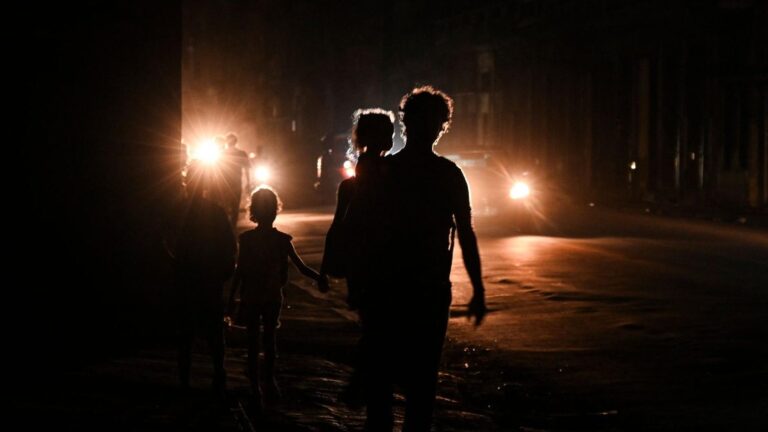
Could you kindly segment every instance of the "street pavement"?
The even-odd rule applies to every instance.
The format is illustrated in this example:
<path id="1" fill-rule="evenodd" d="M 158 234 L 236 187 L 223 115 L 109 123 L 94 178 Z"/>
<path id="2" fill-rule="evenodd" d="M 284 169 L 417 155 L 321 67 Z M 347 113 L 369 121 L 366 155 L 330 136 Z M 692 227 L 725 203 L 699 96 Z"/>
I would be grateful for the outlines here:
<path id="1" fill-rule="evenodd" d="M 490 314 L 481 328 L 475 328 L 464 317 L 471 290 L 457 250 L 452 273 L 454 299 L 443 368 L 463 377 L 463 406 L 489 416 L 504 430 L 763 430 L 768 421 L 768 344 L 768 254 L 768 232 L 761 228 L 680 217 L 661 217 L 641 211 L 622 211 L 585 204 L 549 209 L 538 225 L 524 229 L 503 214 L 476 217 Z M 314 256 L 320 253 L 327 218 L 321 211 L 285 214 L 278 223 L 294 235 L 299 249 Z"/>
<path id="2" fill-rule="evenodd" d="M 213 374 L 205 340 L 197 340 L 194 349 L 190 391 L 184 392 L 178 387 L 175 349 L 171 343 L 160 343 L 139 351 L 87 363 L 80 368 L 45 371 L 45 382 L 31 379 L 24 385 L 23 394 L 15 395 L 12 405 L 24 428 L 40 429 L 132 431 L 165 431 L 172 430 L 215 431 L 358 431 L 363 429 L 364 408 L 341 403 L 339 396 L 348 382 L 354 361 L 359 330 L 355 314 L 343 305 L 341 287 L 338 281 L 334 284 L 336 291 L 326 295 L 292 269 L 289 284 L 285 290 L 285 301 L 278 337 L 277 377 L 282 393 L 281 400 L 268 404 L 262 413 L 252 407 L 246 367 L 247 354 L 244 329 L 232 328 L 227 331 L 226 367 L 228 374 L 228 394 L 226 399 L 218 398 L 211 390 Z M 447 431 L 497 430 L 489 415 L 481 410 L 468 410 L 463 401 L 464 378 L 446 369 L 441 374 L 442 387 L 438 399 L 442 415 L 437 421 L 437 429 Z M 287 213 L 284 218 L 289 221 L 299 217 L 316 236 L 323 236 L 331 217 L 326 213 L 308 214 Z M 310 267 L 319 268 L 322 249 L 298 239 L 299 252 Z M 402 424 L 403 398 L 399 393 L 396 397 L 396 424 Z"/>
<path id="3" fill-rule="evenodd" d="M 669 218 L 584 206 L 548 213 L 543 228 L 525 232 L 503 215 L 476 218 L 490 313 L 479 329 L 466 320 L 466 305 L 471 290 L 457 250 L 453 271 L 454 301 L 440 378 L 435 431 L 494 431 L 765 430 L 768 407 L 768 349 L 763 341 L 768 340 L 768 234 L 763 230 L 722 223 Z M 192 392 L 184 394 L 177 387 L 174 348 L 166 343 L 68 371 L 39 389 L 27 389 L 35 395 L 20 410 L 30 424 L 68 430 L 115 430 L 119 431 L 202 430 L 352 431 L 362 429 L 363 410 L 343 405 L 338 398 L 353 368 L 358 330 L 354 314 L 344 307 L 344 282 L 335 280 L 331 293 L 322 294 L 292 270 L 278 341 L 278 376 L 284 397 L 258 416 L 249 405 L 248 380 L 245 374 L 244 334 L 234 329 L 228 333 L 227 364 L 230 397 L 222 402 L 210 394 L 211 370 L 203 341 L 195 349 Z M 293 235 L 297 250 L 310 266 L 319 267 L 324 237 L 331 218 L 329 208 L 281 213 L 275 225 Z M 402 398 L 398 397 L 397 418 L 402 420 Z M 250 225 L 242 220 L 240 230 Z"/>

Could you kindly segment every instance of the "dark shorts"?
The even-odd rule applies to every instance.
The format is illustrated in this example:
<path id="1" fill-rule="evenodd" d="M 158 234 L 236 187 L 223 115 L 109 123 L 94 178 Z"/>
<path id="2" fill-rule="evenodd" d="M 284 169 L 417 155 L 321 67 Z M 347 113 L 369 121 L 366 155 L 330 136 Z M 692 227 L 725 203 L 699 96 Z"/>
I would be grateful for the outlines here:
<path id="1" fill-rule="evenodd" d="M 280 324 L 279 318 L 282 306 L 282 302 L 272 302 L 268 303 L 246 303 L 241 306 L 239 321 L 249 327 L 263 325 L 265 329 L 270 328 L 274 329 L 279 328 Z"/>

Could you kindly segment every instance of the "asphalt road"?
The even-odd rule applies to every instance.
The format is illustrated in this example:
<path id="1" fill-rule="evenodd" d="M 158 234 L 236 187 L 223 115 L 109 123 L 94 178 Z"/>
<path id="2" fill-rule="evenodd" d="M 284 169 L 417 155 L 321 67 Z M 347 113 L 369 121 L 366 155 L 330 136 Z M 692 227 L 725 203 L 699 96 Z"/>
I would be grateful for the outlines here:
<path id="1" fill-rule="evenodd" d="M 482 326 L 476 329 L 463 315 L 471 290 L 457 250 L 453 268 L 454 302 L 444 369 L 467 377 L 464 391 L 467 402 L 495 417 L 502 430 L 718 430 L 765 430 L 768 419 L 768 232 L 712 222 L 668 218 L 589 207 L 562 208 L 532 232 L 521 232 L 506 216 L 476 217 L 489 308 L 491 312 Z M 286 212 L 278 217 L 277 227 L 293 235 L 299 252 L 311 265 L 319 266 L 324 235 L 330 222 L 330 209 Z M 341 288 L 331 295 L 343 311 Z"/>

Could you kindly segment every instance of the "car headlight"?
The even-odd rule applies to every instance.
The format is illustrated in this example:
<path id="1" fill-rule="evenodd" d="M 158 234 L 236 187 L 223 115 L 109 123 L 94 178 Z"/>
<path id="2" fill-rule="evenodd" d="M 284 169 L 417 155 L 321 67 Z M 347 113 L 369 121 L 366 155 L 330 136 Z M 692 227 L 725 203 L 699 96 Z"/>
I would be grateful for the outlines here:
<path id="1" fill-rule="evenodd" d="M 510 190 L 509 194 L 511 199 L 516 200 L 524 199 L 530 195 L 530 189 L 528 185 L 524 182 L 519 181 L 514 184 Z"/>
<path id="2" fill-rule="evenodd" d="M 346 178 L 350 178 L 355 176 L 356 172 L 355 171 L 355 167 L 351 161 L 348 160 L 343 163 L 343 169 L 344 175 Z"/>
<path id="3" fill-rule="evenodd" d="M 209 139 L 204 141 L 193 151 L 191 156 L 193 160 L 198 160 L 203 163 L 207 165 L 212 165 L 216 163 L 219 159 L 221 155 L 221 148 L 217 145 L 213 139 Z"/>
<path id="4" fill-rule="evenodd" d="M 271 176 L 271 171 L 269 167 L 264 165 L 256 167 L 254 173 L 254 177 L 258 182 L 265 183 L 270 180 Z"/>

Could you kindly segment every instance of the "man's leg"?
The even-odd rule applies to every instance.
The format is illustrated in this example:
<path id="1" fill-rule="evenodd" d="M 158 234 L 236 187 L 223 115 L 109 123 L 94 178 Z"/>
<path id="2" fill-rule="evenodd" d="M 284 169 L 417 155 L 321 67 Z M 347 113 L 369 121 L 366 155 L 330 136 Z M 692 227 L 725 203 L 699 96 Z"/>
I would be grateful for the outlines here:
<path id="1" fill-rule="evenodd" d="M 405 378 L 406 409 L 403 432 L 428 432 L 431 427 L 437 388 L 438 372 L 449 316 L 450 299 L 441 298 L 420 307 L 412 307 L 407 314 L 412 325 L 411 330 L 407 333 L 408 341 L 406 345 L 412 355 L 407 362 Z"/>
<path id="2" fill-rule="evenodd" d="M 406 408 L 403 432 L 423 432 L 430 431 L 436 395 L 439 365 L 442 349 L 442 343 L 436 343 L 437 332 L 427 335 L 422 347 L 413 346 L 413 354 L 412 363 L 407 366 L 405 391 L 406 401 Z"/>
<path id="3" fill-rule="evenodd" d="M 386 303 L 365 300 L 361 308 L 362 338 L 365 342 L 362 346 L 363 351 L 362 356 L 363 363 L 362 367 L 365 371 L 365 397 L 367 405 L 365 430 L 369 432 L 387 431 L 391 432 L 394 424 L 393 411 L 393 371 L 395 367 L 393 360 L 392 333 L 394 329 L 388 327 L 387 314 L 392 312 L 387 308 Z"/>

